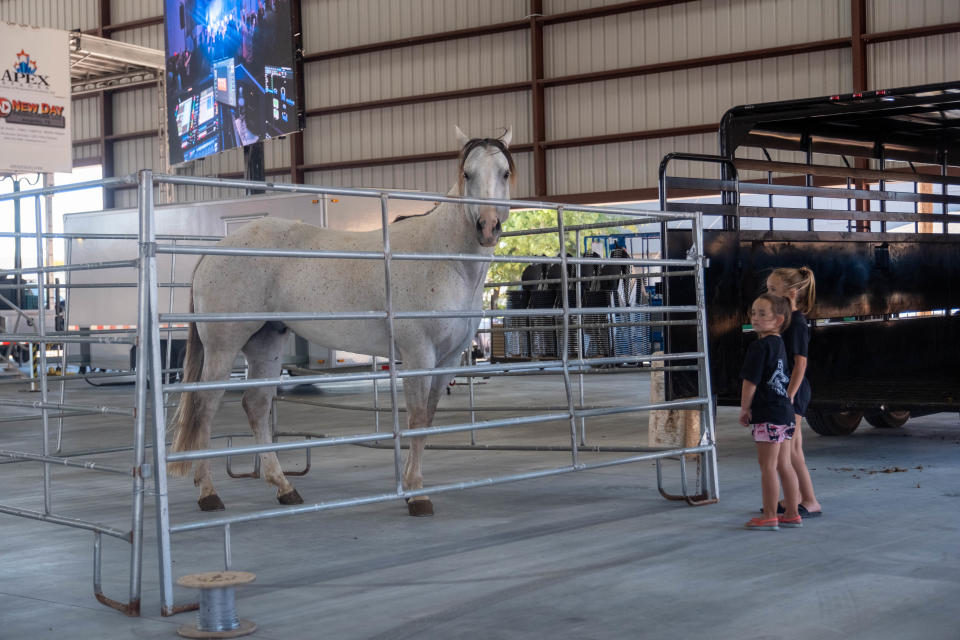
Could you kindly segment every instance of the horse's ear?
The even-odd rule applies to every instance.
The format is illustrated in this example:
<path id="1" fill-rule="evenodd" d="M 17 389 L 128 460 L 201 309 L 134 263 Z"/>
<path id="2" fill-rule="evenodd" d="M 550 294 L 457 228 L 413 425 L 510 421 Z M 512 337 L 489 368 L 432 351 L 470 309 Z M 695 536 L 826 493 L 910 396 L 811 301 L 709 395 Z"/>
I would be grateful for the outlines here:
<path id="1" fill-rule="evenodd" d="M 502 141 L 505 146 L 509 146 L 512 139 L 512 127 L 506 127 L 504 134 L 500 137 L 501 143 Z"/>
<path id="2" fill-rule="evenodd" d="M 458 144 L 461 149 L 466 146 L 469 141 L 469 137 L 463 133 L 459 126 L 455 125 L 455 132 Z"/>

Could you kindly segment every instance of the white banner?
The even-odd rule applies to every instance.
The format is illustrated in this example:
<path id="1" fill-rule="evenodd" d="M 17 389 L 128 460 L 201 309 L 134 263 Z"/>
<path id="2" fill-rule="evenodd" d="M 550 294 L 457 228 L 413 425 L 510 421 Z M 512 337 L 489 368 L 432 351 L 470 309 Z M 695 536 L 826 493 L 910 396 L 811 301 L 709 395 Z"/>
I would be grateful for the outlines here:
<path id="1" fill-rule="evenodd" d="M 69 39 L 66 31 L 17 25 L 0 22 L 0 173 L 68 172 L 72 170 L 71 105 L 71 86 L 69 60 Z"/>

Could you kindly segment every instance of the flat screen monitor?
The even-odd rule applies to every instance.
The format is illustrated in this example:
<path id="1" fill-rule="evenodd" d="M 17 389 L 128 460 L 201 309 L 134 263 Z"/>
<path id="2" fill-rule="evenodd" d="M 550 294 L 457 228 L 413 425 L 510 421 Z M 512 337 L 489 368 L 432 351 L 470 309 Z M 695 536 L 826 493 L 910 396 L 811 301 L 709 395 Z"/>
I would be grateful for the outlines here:
<path id="1" fill-rule="evenodd" d="M 215 115 L 216 111 L 214 97 L 214 89 L 211 87 L 202 91 L 200 96 L 198 117 L 197 121 L 198 125 L 203 125 L 209 122 Z"/>
<path id="2" fill-rule="evenodd" d="M 219 152 L 298 131 L 294 53 L 290 3 L 297 0 L 164 0 L 166 48 L 166 99 L 170 164 L 178 164 Z"/>
<path id="3" fill-rule="evenodd" d="M 234 58 L 225 58 L 214 63 L 215 97 L 218 102 L 234 107 L 237 107 L 236 86 L 236 72 Z"/>
<path id="4" fill-rule="evenodd" d="M 265 92 L 269 97 L 270 116 L 274 124 L 288 122 L 290 114 L 296 107 L 295 102 L 289 98 L 295 90 L 293 83 L 293 73 L 291 68 L 267 66 L 264 70 L 264 86 Z"/>

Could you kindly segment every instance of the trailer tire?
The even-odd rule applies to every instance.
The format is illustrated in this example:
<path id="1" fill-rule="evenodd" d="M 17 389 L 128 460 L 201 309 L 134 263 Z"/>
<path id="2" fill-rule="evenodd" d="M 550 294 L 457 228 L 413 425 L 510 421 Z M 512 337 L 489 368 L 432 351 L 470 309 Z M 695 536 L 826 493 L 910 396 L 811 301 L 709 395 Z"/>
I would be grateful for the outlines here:
<path id="1" fill-rule="evenodd" d="M 890 410 L 883 409 L 866 413 L 865 418 L 869 424 L 876 428 L 889 429 L 902 427 L 907 422 L 910 417 L 910 412 L 907 410 Z"/>
<path id="2" fill-rule="evenodd" d="M 857 411 L 826 411 L 810 407 L 806 416 L 807 421 L 812 429 L 817 433 L 824 436 L 844 436 L 852 434 L 860 424 L 864 413 Z"/>

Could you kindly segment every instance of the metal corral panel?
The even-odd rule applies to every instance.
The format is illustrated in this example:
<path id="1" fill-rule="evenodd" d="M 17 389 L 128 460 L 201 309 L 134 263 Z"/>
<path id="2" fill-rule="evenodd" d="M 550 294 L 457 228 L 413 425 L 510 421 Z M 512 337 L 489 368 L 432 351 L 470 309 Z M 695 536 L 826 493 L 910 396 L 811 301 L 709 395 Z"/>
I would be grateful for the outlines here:
<path id="1" fill-rule="evenodd" d="M 314 108 L 374 101 L 407 96 L 427 94 L 528 81 L 530 71 L 528 30 L 521 30 L 351 56 L 310 63 L 305 66 L 305 84 L 307 108 Z"/>
<path id="2" fill-rule="evenodd" d="M 163 24 L 156 24 L 143 27 L 118 31 L 111 38 L 128 43 L 160 50 L 165 50 L 165 41 L 163 29 Z"/>
<path id="3" fill-rule="evenodd" d="M 545 77 L 554 77 L 703 57 L 850 36 L 850 0 L 809 0 L 802 2 L 787 0 L 732 0 L 728 2 L 695 2 L 548 26 L 544 30 L 544 55 Z"/>
<path id="4" fill-rule="evenodd" d="M 877 89 L 960 80 L 960 32 L 899 41 L 893 41 L 868 45 L 868 89 Z"/>
<path id="5" fill-rule="evenodd" d="M 446 194 L 456 180 L 457 165 L 455 160 L 421 162 L 343 169 L 335 169 L 306 172 L 305 181 L 310 184 L 332 187 L 379 188 L 392 189 L 416 189 L 434 193 Z M 517 182 L 510 192 L 513 197 L 522 198 L 531 193 L 532 155 L 528 152 L 514 154 L 514 160 L 517 167 Z"/>
<path id="6" fill-rule="evenodd" d="M 222 153 L 212 155 L 177 168 L 175 172 L 182 175 L 214 177 L 218 174 L 244 172 L 243 148 L 235 148 Z M 205 187 L 190 185 L 175 185 L 174 190 L 174 202 L 193 202 L 230 199 L 241 197 L 241 193 L 235 190 Z"/>
<path id="7" fill-rule="evenodd" d="M 302 0 L 302 14 L 304 51 L 308 54 L 351 47 L 366 44 L 518 20 L 527 15 L 529 4 L 524 0 L 485 0 L 481 2 L 474 0 Z"/>
<path id="8" fill-rule="evenodd" d="M 159 16 L 164 14 L 163 0 L 123 0 L 119 2 L 115 1 L 109 4 L 110 10 L 110 24 L 120 24 L 137 20 Z"/>
<path id="9" fill-rule="evenodd" d="M 347 230 L 366 230 L 380 228 L 381 215 L 379 199 L 341 197 L 335 202 L 317 195 L 303 194 L 264 195 L 254 198 L 244 197 L 242 192 L 222 190 L 231 198 L 219 201 L 155 208 L 156 233 L 217 236 L 233 230 L 250 220 L 265 216 L 299 220 L 315 225 Z M 136 288 L 93 287 L 72 290 L 70 302 L 70 323 L 84 328 L 102 324 L 133 324 L 137 322 Z M 69 233 L 136 233 L 138 226 L 135 189 L 118 193 L 118 210 L 69 214 L 64 218 L 64 230 Z M 131 259 L 136 258 L 137 246 L 133 240 L 88 240 L 73 245 L 72 258 L 75 263 Z M 75 284 L 131 283 L 136 281 L 136 269 L 119 269 L 75 271 L 70 280 Z M 124 368 L 128 366 L 130 349 L 128 345 L 92 345 L 90 350 L 94 366 Z M 160 289 L 159 310 L 185 312 L 189 305 L 189 289 L 177 286 L 171 308 L 168 288 Z M 181 283 L 190 282 L 199 256 L 178 255 L 172 281 Z M 430 202 L 396 200 L 391 202 L 391 217 L 423 213 L 431 207 Z M 157 255 L 157 271 L 160 282 L 169 282 L 171 277 L 171 255 Z M 293 339 L 291 335 L 287 354 L 293 354 Z M 326 357 L 329 366 L 336 361 Z M 209 244 L 204 242 L 186 244 Z"/>
<path id="10" fill-rule="evenodd" d="M 173 191 L 173 202 L 208 202 L 212 200 L 229 200 L 243 197 L 244 193 L 242 189 L 232 189 L 217 187 L 201 187 L 193 185 L 175 185 Z M 225 173 L 233 171 L 243 171 L 243 157 L 241 152 L 239 163 L 239 168 L 229 168 L 238 165 L 238 161 L 231 159 L 228 165 L 218 165 L 210 163 L 199 166 L 196 171 L 190 170 L 181 170 L 177 172 L 182 175 L 201 176 L 215 176 L 219 173 Z M 290 173 L 283 173 L 266 177 L 268 182 L 275 182 L 290 183 Z M 206 159 L 211 160 L 218 156 L 211 156 Z"/>
<path id="11" fill-rule="evenodd" d="M 505 126 L 513 126 L 513 140 L 516 144 L 530 139 L 530 92 L 512 93 L 342 113 L 308 118 L 304 144 L 305 162 L 309 164 L 377 158 L 388 158 L 449 151 L 457 149 L 453 126 L 459 125 L 467 135 L 478 137 L 495 137 L 501 135 Z"/>
<path id="12" fill-rule="evenodd" d="M 546 99 L 547 139 L 562 139 L 659 129 L 718 122 L 727 109 L 737 105 L 849 92 L 851 88 L 851 52 L 847 50 L 833 50 L 806 54 L 773 58 L 584 84 L 560 86 L 548 89 Z"/>
<path id="13" fill-rule="evenodd" d="M 190 185 L 176 185 L 174 188 L 174 202 L 183 203 L 201 202 L 230 199 L 240 197 L 242 192 L 237 190 L 229 189 L 202 187 Z M 136 206 L 135 198 L 132 204 L 128 204 L 124 206 Z"/>
<path id="14" fill-rule="evenodd" d="M 84 140 L 99 137 L 100 133 L 100 96 L 91 96 L 72 100 L 72 106 L 71 123 L 73 140 Z"/>
<path id="15" fill-rule="evenodd" d="M 97 28 L 98 23 L 98 0 L 3 0 L 0 4 L 0 20 L 19 24 L 68 30 L 76 29 L 85 30 Z"/>
<path id="16" fill-rule="evenodd" d="M 960 3 L 956 0 L 910 0 L 906 2 L 902 0 L 867 0 L 867 31 L 872 33 L 956 22 L 960 22 Z"/>
<path id="17" fill-rule="evenodd" d="M 113 134 L 121 134 L 158 129 L 159 105 L 159 88 L 155 85 L 118 92 L 112 95 L 113 107 Z"/>

